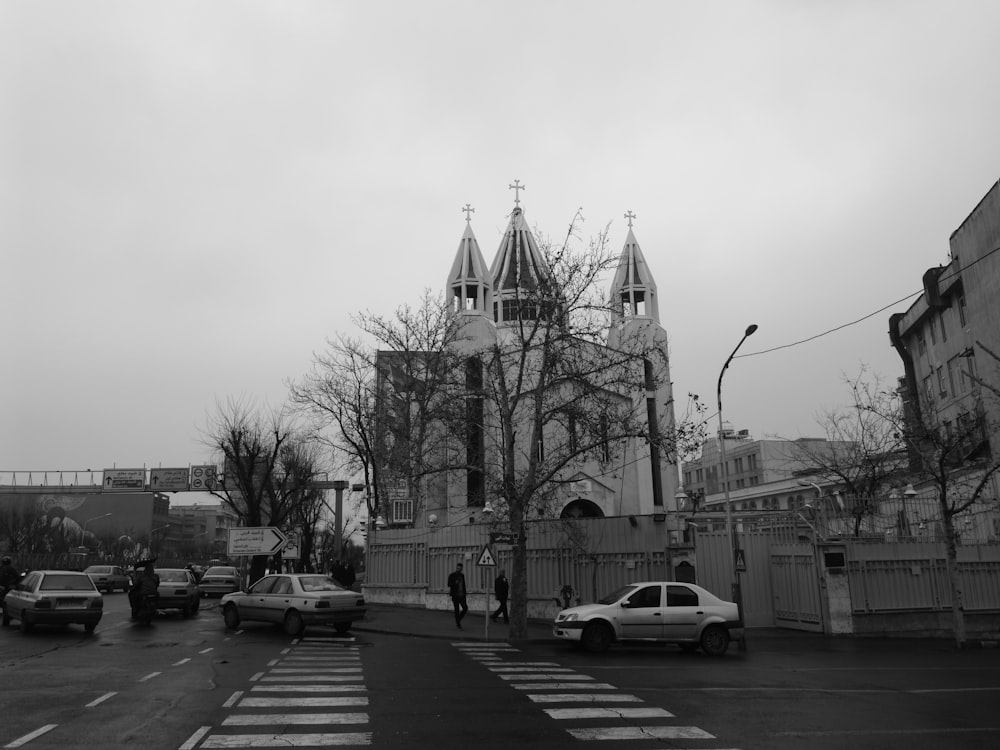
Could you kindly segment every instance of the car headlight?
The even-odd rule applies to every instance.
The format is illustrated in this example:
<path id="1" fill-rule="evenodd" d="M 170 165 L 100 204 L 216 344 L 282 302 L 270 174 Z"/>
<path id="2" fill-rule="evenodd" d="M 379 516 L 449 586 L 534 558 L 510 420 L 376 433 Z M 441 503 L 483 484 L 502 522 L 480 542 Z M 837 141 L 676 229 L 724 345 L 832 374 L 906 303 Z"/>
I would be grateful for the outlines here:
<path id="1" fill-rule="evenodd" d="M 579 615 L 575 613 L 571 613 L 564 615 L 560 615 L 560 621 L 565 622 L 578 620 Z"/>

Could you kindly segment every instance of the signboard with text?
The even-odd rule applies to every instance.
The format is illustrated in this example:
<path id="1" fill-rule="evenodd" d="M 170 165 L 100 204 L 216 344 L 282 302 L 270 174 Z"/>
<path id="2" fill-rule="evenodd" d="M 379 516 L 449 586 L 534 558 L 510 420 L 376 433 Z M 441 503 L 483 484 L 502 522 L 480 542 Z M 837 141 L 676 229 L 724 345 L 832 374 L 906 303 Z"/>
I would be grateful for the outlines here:
<path id="1" fill-rule="evenodd" d="M 114 468 L 103 470 L 102 492 L 128 492 L 143 491 L 145 487 L 145 469 L 121 469 Z"/>
<path id="2" fill-rule="evenodd" d="M 150 470 L 150 475 L 149 488 L 153 491 L 185 491 L 188 489 L 189 477 L 189 469 L 186 467 L 182 468 L 158 468 Z"/>
<path id="3" fill-rule="evenodd" d="M 288 538 L 277 527 L 238 527 L 229 529 L 228 554 L 233 555 L 272 555 L 283 549 L 288 542 Z"/>

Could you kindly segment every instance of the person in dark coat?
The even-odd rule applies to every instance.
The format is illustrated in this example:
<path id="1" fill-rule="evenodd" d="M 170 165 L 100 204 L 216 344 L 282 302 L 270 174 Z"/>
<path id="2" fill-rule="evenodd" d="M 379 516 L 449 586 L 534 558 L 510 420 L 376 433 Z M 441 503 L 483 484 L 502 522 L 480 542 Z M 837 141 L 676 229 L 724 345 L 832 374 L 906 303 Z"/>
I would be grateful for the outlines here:
<path id="1" fill-rule="evenodd" d="M 349 561 L 344 568 L 343 577 L 343 585 L 348 589 L 352 588 L 356 580 L 356 576 L 354 568 L 352 564 Z"/>
<path id="2" fill-rule="evenodd" d="M 460 561 L 456 566 L 456 570 L 449 575 L 447 582 L 449 593 L 453 603 L 455 621 L 458 629 L 462 629 L 461 621 L 468 611 L 468 607 L 466 599 L 467 595 L 466 583 L 463 571 L 463 565 Z"/>
<path id="3" fill-rule="evenodd" d="M 499 574 L 495 580 L 495 596 L 498 602 L 498 606 L 491 616 L 492 622 L 497 622 L 498 617 L 502 615 L 505 623 L 509 623 L 509 616 L 507 606 L 509 591 L 509 583 L 504 570 L 500 570 Z"/>

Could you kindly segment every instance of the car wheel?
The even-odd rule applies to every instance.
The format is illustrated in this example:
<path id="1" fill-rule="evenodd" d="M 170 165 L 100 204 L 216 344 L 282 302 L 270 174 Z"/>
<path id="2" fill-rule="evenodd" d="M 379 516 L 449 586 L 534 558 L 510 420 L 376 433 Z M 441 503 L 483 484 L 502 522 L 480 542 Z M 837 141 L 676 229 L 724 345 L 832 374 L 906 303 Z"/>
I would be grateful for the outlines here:
<path id="1" fill-rule="evenodd" d="M 192 606 L 192 610 L 194 614 L 198 613 L 200 609 L 200 598 L 196 597 L 193 602 Z"/>
<path id="2" fill-rule="evenodd" d="M 6 607 L 3 607 L 2 614 L 2 626 L 9 626 L 11 619 L 7 611 Z"/>
<path id="3" fill-rule="evenodd" d="M 181 608 L 181 614 L 184 619 L 188 619 L 191 615 L 191 610 L 190 606 L 185 606 Z"/>
<path id="4" fill-rule="evenodd" d="M 336 623 L 334 626 L 335 632 L 339 635 L 344 635 L 348 633 L 351 627 L 351 623 Z"/>
<path id="5" fill-rule="evenodd" d="M 304 622 L 301 615 L 296 610 L 291 610 L 286 615 L 284 621 L 284 627 L 286 634 L 294 636 L 300 635 L 304 630 Z"/>
<path id="6" fill-rule="evenodd" d="M 93 633 L 96 629 L 97 623 L 84 623 L 85 632 L 89 633 Z"/>
<path id="7" fill-rule="evenodd" d="M 238 628 L 240 623 L 240 618 L 236 605 L 230 604 L 225 607 L 224 614 L 224 621 L 227 628 L 234 630 Z"/>
<path id="8" fill-rule="evenodd" d="M 728 631 L 723 627 L 719 625 L 710 625 L 703 630 L 700 640 L 700 644 L 703 651 L 710 656 L 721 656 L 725 654 L 728 648 L 729 640 Z"/>
<path id="9" fill-rule="evenodd" d="M 34 625 L 28 618 L 27 614 L 22 611 L 20 625 L 20 629 L 22 633 L 28 633 L 32 631 Z"/>
<path id="10" fill-rule="evenodd" d="M 606 623 L 596 622 L 586 626 L 583 631 L 581 641 L 586 649 L 591 652 L 602 652 L 607 650 L 613 639 L 613 633 L 610 627 Z"/>

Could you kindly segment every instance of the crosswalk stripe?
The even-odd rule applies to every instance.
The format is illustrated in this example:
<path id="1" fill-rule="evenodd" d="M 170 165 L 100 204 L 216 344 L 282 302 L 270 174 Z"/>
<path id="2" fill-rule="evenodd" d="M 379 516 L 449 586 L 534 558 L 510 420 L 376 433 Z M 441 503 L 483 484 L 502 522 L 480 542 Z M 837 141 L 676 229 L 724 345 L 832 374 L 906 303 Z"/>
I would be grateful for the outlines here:
<path id="1" fill-rule="evenodd" d="M 300 667 L 276 668 L 271 670 L 270 673 L 275 674 L 314 673 L 345 674 L 358 673 L 362 671 L 362 667 L 340 667 L 302 666 Z"/>
<path id="2" fill-rule="evenodd" d="M 520 690 L 617 690 L 616 686 L 606 683 L 540 683 L 535 682 L 529 683 L 512 684 L 513 688 Z"/>
<path id="3" fill-rule="evenodd" d="M 491 665 L 487 667 L 493 672 L 498 673 L 560 673 L 573 672 L 572 668 L 565 668 L 550 666 L 529 667 L 521 666 L 493 666 Z"/>
<path id="4" fill-rule="evenodd" d="M 654 718 L 673 718 L 673 714 L 661 708 L 655 707 L 623 708 L 599 707 L 573 708 L 559 708 L 543 709 L 551 718 L 559 720 L 581 719 Z"/>
<path id="5" fill-rule="evenodd" d="M 367 688 L 363 685 L 256 685 L 249 690 L 254 693 L 363 693 Z"/>
<path id="6" fill-rule="evenodd" d="M 575 738 L 583 740 L 681 739 L 716 739 L 713 735 L 696 727 L 670 726 L 640 726 L 636 727 L 611 727 L 566 729 Z"/>
<path id="7" fill-rule="evenodd" d="M 306 682 L 351 682 L 363 679 L 363 675 L 353 675 L 295 674 L 286 675 L 264 676 L 260 678 L 259 682 L 293 682 L 297 681 Z"/>
<path id="8" fill-rule="evenodd" d="M 566 703 L 570 702 L 603 703 L 609 703 L 644 702 L 638 696 L 621 693 L 594 693 L 590 694 L 574 693 L 534 694 L 526 696 L 535 703 Z"/>
<path id="9" fill-rule="evenodd" d="M 238 707 L 243 708 L 313 707 L 356 706 L 368 706 L 368 698 L 363 696 L 337 697 L 302 697 L 292 698 L 270 697 L 246 697 L 239 702 Z"/>
<path id="10" fill-rule="evenodd" d="M 561 673 L 557 674 L 541 673 L 540 674 L 519 672 L 514 674 L 503 674 L 497 675 L 504 680 L 555 680 L 580 681 L 590 681 L 594 679 L 592 676 L 579 674 L 567 674 Z"/>
<path id="11" fill-rule="evenodd" d="M 284 714 L 245 714 L 230 715 L 222 722 L 223 726 L 259 726 L 266 725 L 275 726 L 301 724 L 321 724 L 325 725 L 346 724 L 364 724 L 369 722 L 368 714 L 362 713 L 289 713 Z"/>
<path id="12" fill-rule="evenodd" d="M 327 733 L 311 734 L 271 734 L 209 735 L 200 747 L 212 750 L 222 748 L 251 748 L 322 747 L 350 745 L 370 745 L 372 740 L 372 732 L 344 733 L 331 734 Z"/>

